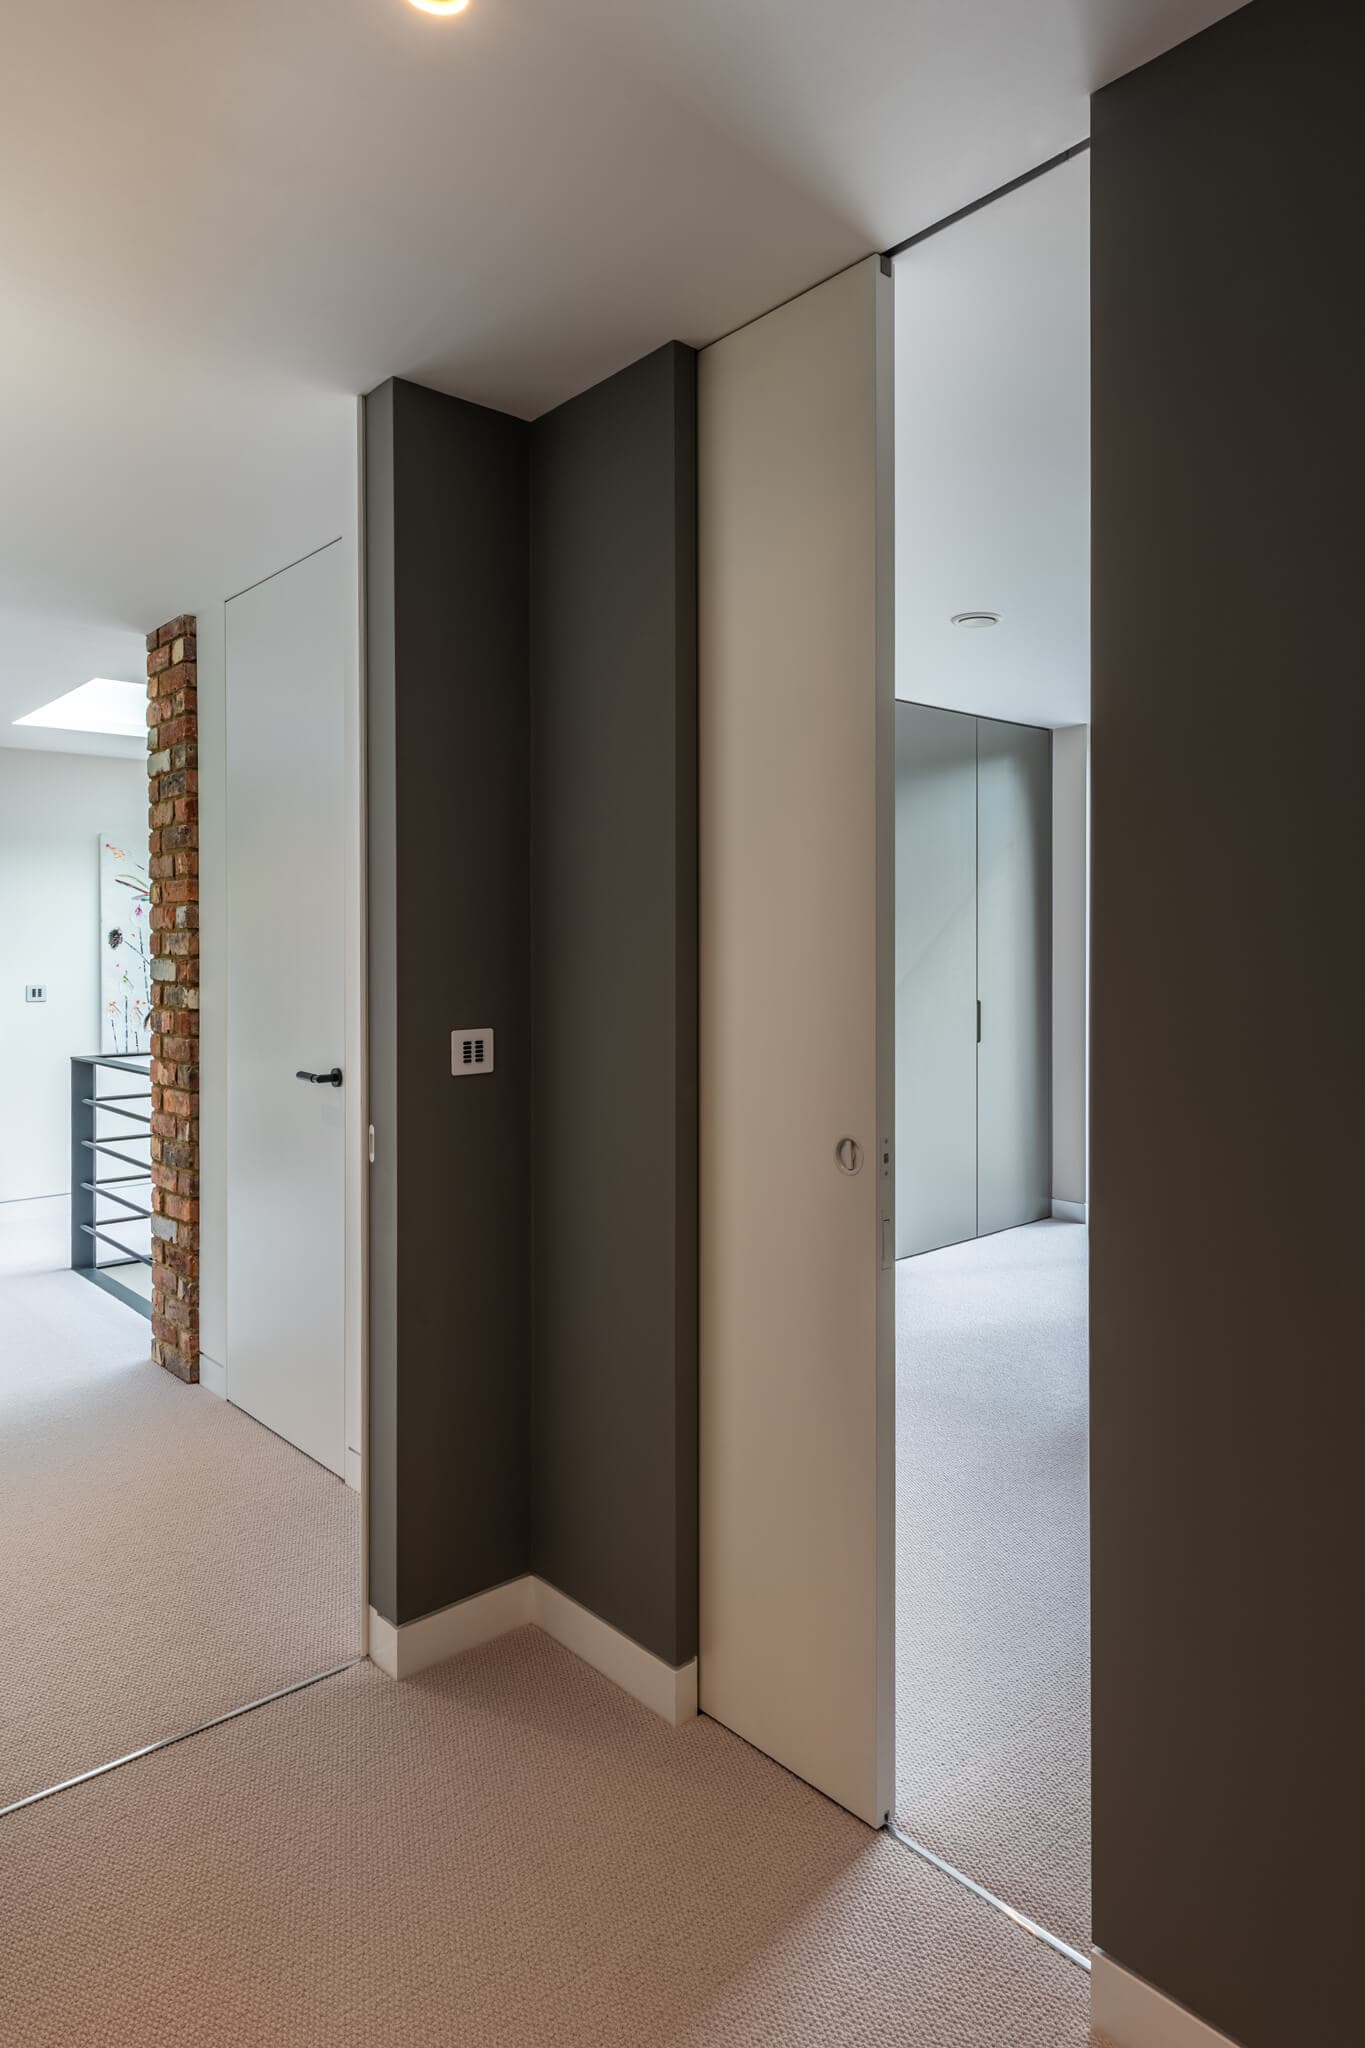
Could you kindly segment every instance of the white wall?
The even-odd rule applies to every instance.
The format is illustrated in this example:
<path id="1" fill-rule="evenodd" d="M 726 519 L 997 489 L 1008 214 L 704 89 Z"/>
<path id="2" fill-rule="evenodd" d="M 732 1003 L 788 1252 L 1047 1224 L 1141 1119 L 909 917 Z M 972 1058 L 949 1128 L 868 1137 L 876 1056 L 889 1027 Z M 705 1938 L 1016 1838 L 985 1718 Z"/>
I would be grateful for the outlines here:
<path id="1" fill-rule="evenodd" d="M 99 1050 L 99 836 L 106 833 L 126 843 L 146 845 L 148 796 L 145 761 L 0 747 L 0 927 L 7 965 L 0 987 L 0 1202 L 51 1196 L 69 1192 L 69 1056 Z M 26 983 L 46 983 L 47 1002 L 27 1005 L 24 992 Z"/>
<path id="2" fill-rule="evenodd" d="M 896 258 L 897 694 L 904 699 L 1054 729 L 1088 720 L 1090 651 L 1089 159 L 1083 155 Z M 966 631 L 951 624 L 954 613 L 994 609 L 1002 618 L 994 630 Z"/>
<path id="3" fill-rule="evenodd" d="M 1088 956 L 1089 941 L 1088 826 L 1089 727 L 1082 725 L 1056 730 L 1053 741 L 1053 1200 L 1083 1205 L 1088 1199 Z"/>

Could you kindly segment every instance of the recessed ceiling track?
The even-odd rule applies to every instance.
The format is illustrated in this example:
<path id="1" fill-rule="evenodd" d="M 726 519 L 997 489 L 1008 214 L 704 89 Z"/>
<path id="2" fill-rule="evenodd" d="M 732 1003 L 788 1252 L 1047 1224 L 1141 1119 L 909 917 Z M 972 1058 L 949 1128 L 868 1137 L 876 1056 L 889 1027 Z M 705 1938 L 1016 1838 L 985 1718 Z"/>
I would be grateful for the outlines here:
<path id="1" fill-rule="evenodd" d="M 1090 149 L 1091 143 L 1088 137 L 997 188 L 911 235 L 882 253 L 883 266 L 911 248 L 1027 185 Z"/>

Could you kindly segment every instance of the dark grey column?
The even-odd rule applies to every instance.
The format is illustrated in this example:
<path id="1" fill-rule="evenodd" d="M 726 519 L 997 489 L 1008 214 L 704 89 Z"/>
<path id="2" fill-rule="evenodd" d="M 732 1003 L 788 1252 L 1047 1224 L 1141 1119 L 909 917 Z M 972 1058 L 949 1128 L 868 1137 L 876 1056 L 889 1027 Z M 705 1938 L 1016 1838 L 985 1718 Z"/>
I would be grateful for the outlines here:
<path id="1" fill-rule="evenodd" d="M 97 1263 L 96 1243 L 85 1227 L 96 1223 L 96 1198 L 81 1184 L 98 1180 L 98 1155 L 90 1149 L 96 1137 L 96 1112 L 88 1099 L 97 1094 L 96 1069 L 91 1064 L 73 1055 L 70 1064 L 70 1265 L 75 1270 L 95 1267 Z"/>
<path id="2" fill-rule="evenodd" d="M 1099 1946 L 1248 2048 L 1293 2048 L 1356 2037 L 1360 2026 L 1357 1803 L 1353 1791 L 1365 1714 L 1359 1655 L 1362 1155 L 1357 943 L 1363 894 L 1360 450 L 1365 446 L 1365 326 L 1357 253 L 1365 196 L 1360 139 L 1365 10 L 1339 0 L 1260 0 L 1098 96 L 1093 107 L 1094 478 L 1093 941 L 1093 1161 L 1094 1927 Z"/>

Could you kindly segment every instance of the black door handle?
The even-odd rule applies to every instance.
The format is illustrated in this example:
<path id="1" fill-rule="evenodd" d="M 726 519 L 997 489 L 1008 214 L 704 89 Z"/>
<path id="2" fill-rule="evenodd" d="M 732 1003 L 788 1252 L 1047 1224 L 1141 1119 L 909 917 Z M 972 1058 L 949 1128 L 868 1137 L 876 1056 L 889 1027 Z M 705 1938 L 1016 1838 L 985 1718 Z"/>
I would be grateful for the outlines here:
<path id="1" fill-rule="evenodd" d="M 318 1085 L 328 1085 L 338 1088 L 343 1084 L 343 1075 L 340 1067 L 335 1067 L 324 1073 L 315 1073 L 298 1069 L 296 1076 L 300 1080 Z"/>

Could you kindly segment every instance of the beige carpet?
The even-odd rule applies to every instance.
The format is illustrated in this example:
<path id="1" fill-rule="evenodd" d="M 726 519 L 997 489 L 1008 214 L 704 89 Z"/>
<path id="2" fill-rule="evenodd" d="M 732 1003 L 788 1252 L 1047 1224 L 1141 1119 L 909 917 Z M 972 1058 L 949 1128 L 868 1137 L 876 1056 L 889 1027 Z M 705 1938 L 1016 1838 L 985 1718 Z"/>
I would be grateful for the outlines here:
<path id="1" fill-rule="evenodd" d="M 897 1820 L 905 1831 L 1085 1953 L 1090 1946 L 1087 1304 L 1087 1232 L 1077 1224 L 1043 1223 L 901 1262 L 898 1268 Z"/>
<path id="2" fill-rule="evenodd" d="M 354 1492 L 252 1420 L 202 1389 L 184 1387 L 149 1362 L 147 1320 L 68 1272 L 35 1270 L 20 1217 L 0 1214 L 0 1346 L 0 1806 L 356 1654 L 360 1641 L 359 1502 Z"/>
<path id="3" fill-rule="evenodd" d="M 670 1729 L 537 1631 L 528 1629 L 397 1687 L 366 1666 L 0 1822 L 0 2012 L 22 2048 L 388 2048 L 687 2048 L 828 2048 L 884 2042 L 928 2048 L 1075 2048 L 1087 2038 L 1088 1978 L 892 1842 L 869 1831 L 711 1722 Z"/>

